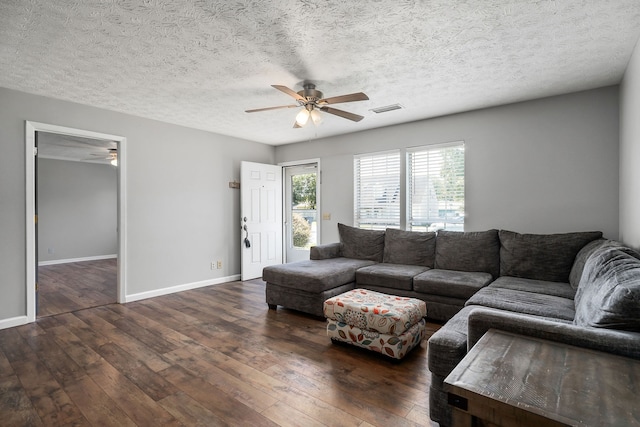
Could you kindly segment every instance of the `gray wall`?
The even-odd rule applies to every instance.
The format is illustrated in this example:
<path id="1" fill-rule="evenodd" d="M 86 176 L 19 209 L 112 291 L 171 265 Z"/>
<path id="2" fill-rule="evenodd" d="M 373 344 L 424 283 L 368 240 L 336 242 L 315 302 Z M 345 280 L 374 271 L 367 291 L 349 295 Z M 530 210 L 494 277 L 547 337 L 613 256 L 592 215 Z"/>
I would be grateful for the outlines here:
<path id="1" fill-rule="evenodd" d="M 331 221 L 323 221 L 322 238 L 323 243 L 337 241 L 337 222 L 353 224 L 353 154 L 461 140 L 466 142 L 466 231 L 496 228 L 533 233 L 549 233 L 588 230 L 602 230 L 607 237 L 618 238 L 618 86 L 595 90 L 525 102 L 308 142 L 276 147 L 276 161 L 282 162 L 315 157 L 321 158 L 322 176 L 322 211 L 331 214 Z M 364 120 L 376 120 L 374 115 Z"/>
<path id="2" fill-rule="evenodd" d="M 640 44 L 637 44 L 627 69 L 621 85 L 620 156 L 620 238 L 626 243 L 640 250 L 640 105 Z"/>
<path id="3" fill-rule="evenodd" d="M 543 233 L 593 229 L 603 230 L 607 237 L 618 238 L 618 192 L 619 148 L 618 86 L 372 130 L 308 143 L 273 147 L 72 103 L 0 89 L 0 231 L 0 320 L 25 315 L 25 203 L 24 120 L 31 120 L 127 137 L 128 269 L 128 295 L 237 274 L 240 270 L 239 249 L 239 191 L 228 189 L 228 181 L 238 180 L 240 160 L 271 163 L 321 157 L 322 173 L 322 210 L 333 215 L 323 226 L 323 242 L 337 241 L 336 222 L 353 222 L 352 154 L 464 139 L 467 148 L 466 161 L 467 230 L 480 230 L 493 227 L 525 232 Z M 638 226 L 638 173 L 627 167 L 621 171 L 620 193 L 626 192 L 622 218 L 630 218 L 620 226 L 621 233 L 640 238 Z M 628 72 L 623 98 L 624 117 L 638 116 L 638 79 Z M 622 126 L 626 147 L 637 157 L 638 129 L 628 124 Z M 223 270 L 209 270 L 211 260 L 223 259 Z M 639 69 L 637 51 L 630 69 Z"/>
<path id="4" fill-rule="evenodd" d="M 274 163 L 274 147 L 82 105 L 23 93 L 0 88 L 0 240 L 0 320 L 26 315 L 25 172 L 25 120 L 46 123 L 127 137 L 127 165 L 126 190 L 128 209 L 127 271 L 128 295 L 239 274 L 240 268 L 239 191 L 228 188 L 228 181 L 239 180 L 240 160 Z M 210 270 L 210 261 L 223 260 L 223 269 Z"/>
<path id="5" fill-rule="evenodd" d="M 38 163 L 38 261 L 42 262 L 117 254 L 117 169 L 110 165 L 39 158 Z"/>

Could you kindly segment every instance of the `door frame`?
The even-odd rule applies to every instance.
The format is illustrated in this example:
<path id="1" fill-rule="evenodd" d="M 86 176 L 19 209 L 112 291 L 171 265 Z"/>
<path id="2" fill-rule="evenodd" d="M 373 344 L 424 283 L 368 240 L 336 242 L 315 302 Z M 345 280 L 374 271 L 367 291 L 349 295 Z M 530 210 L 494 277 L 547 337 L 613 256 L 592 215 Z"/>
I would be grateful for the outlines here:
<path id="1" fill-rule="evenodd" d="M 287 208 L 285 200 L 286 185 L 285 180 L 285 168 L 290 167 L 300 166 L 317 163 L 317 182 L 316 207 L 318 214 L 317 231 L 317 240 L 316 244 L 320 245 L 322 240 L 321 237 L 322 224 L 321 197 L 322 177 L 321 166 L 321 162 L 320 158 L 313 158 L 311 159 L 307 159 L 292 161 L 278 163 L 278 166 L 282 166 L 282 173 L 283 177 L 282 182 L 283 221 L 283 226 L 282 230 L 283 242 L 283 261 L 284 263 L 288 262 L 287 257 L 287 229 L 288 225 L 285 219 L 287 215 Z"/>
<path id="2" fill-rule="evenodd" d="M 127 273 L 126 266 L 126 244 L 127 240 L 126 217 L 127 208 L 126 203 L 126 137 L 55 125 L 26 120 L 25 125 L 25 161 L 26 179 L 25 184 L 26 200 L 26 301 L 27 323 L 35 322 L 36 318 L 36 284 L 35 279 L 37 254 L 36 249 L 35 187 L 37 184 L 35 180 L 35 136 L 38 131 L 86 138 L 116 141 L 118 148 L 117 184 L 118 202 L 117 226 L 118 242 L 117 284 L 117 303 L 124 303 L 127 295 L 126 290 Z"/>

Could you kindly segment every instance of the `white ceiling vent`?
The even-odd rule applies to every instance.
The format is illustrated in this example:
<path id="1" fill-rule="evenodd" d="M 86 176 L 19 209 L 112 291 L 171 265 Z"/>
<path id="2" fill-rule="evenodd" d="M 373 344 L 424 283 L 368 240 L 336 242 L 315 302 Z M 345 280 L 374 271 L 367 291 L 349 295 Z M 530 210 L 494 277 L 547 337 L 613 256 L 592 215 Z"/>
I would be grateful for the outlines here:
<path id="1" fill-rule="evenodd" d="M 382 113 L 400 109 L 405 108 L 400 104 L 394 104 L 390 105 L 374 108 L 369 111 L 371 111 L 375 113 Z"/>

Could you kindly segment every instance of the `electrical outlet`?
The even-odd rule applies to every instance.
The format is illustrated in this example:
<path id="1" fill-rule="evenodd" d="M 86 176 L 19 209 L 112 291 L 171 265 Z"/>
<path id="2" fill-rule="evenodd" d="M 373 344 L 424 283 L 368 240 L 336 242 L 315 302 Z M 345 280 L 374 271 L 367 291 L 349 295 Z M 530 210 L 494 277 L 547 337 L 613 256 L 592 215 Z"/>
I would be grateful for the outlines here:
<path id="1" fill-rule="evenodd" d="M 217 269 L 216 268 L 216 264 L 215 262 L 211 262 L 210 266 L 211 270 Z"/>
<path id="2" fill-rule="evenodd" d="M 222 269 L 222 261 L 218 260 L 217 263 L 217 269 Z"/>

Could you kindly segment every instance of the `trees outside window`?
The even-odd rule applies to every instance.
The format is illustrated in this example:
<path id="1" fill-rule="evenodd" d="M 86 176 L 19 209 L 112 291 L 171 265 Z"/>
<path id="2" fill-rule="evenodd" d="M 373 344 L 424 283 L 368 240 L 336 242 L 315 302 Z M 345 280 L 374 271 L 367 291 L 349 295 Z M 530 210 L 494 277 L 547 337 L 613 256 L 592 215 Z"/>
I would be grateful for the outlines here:
<path id="1" fill-rule="evenodd" d="M 292 241 L 294 248 L 306 248 L 317 243 L 314 233 L 315 222 L 317 221 L 316 203 L 317 175 L 315 171 L 311 173 L 297 174 L 291 176 L 292 193 Z"/>

